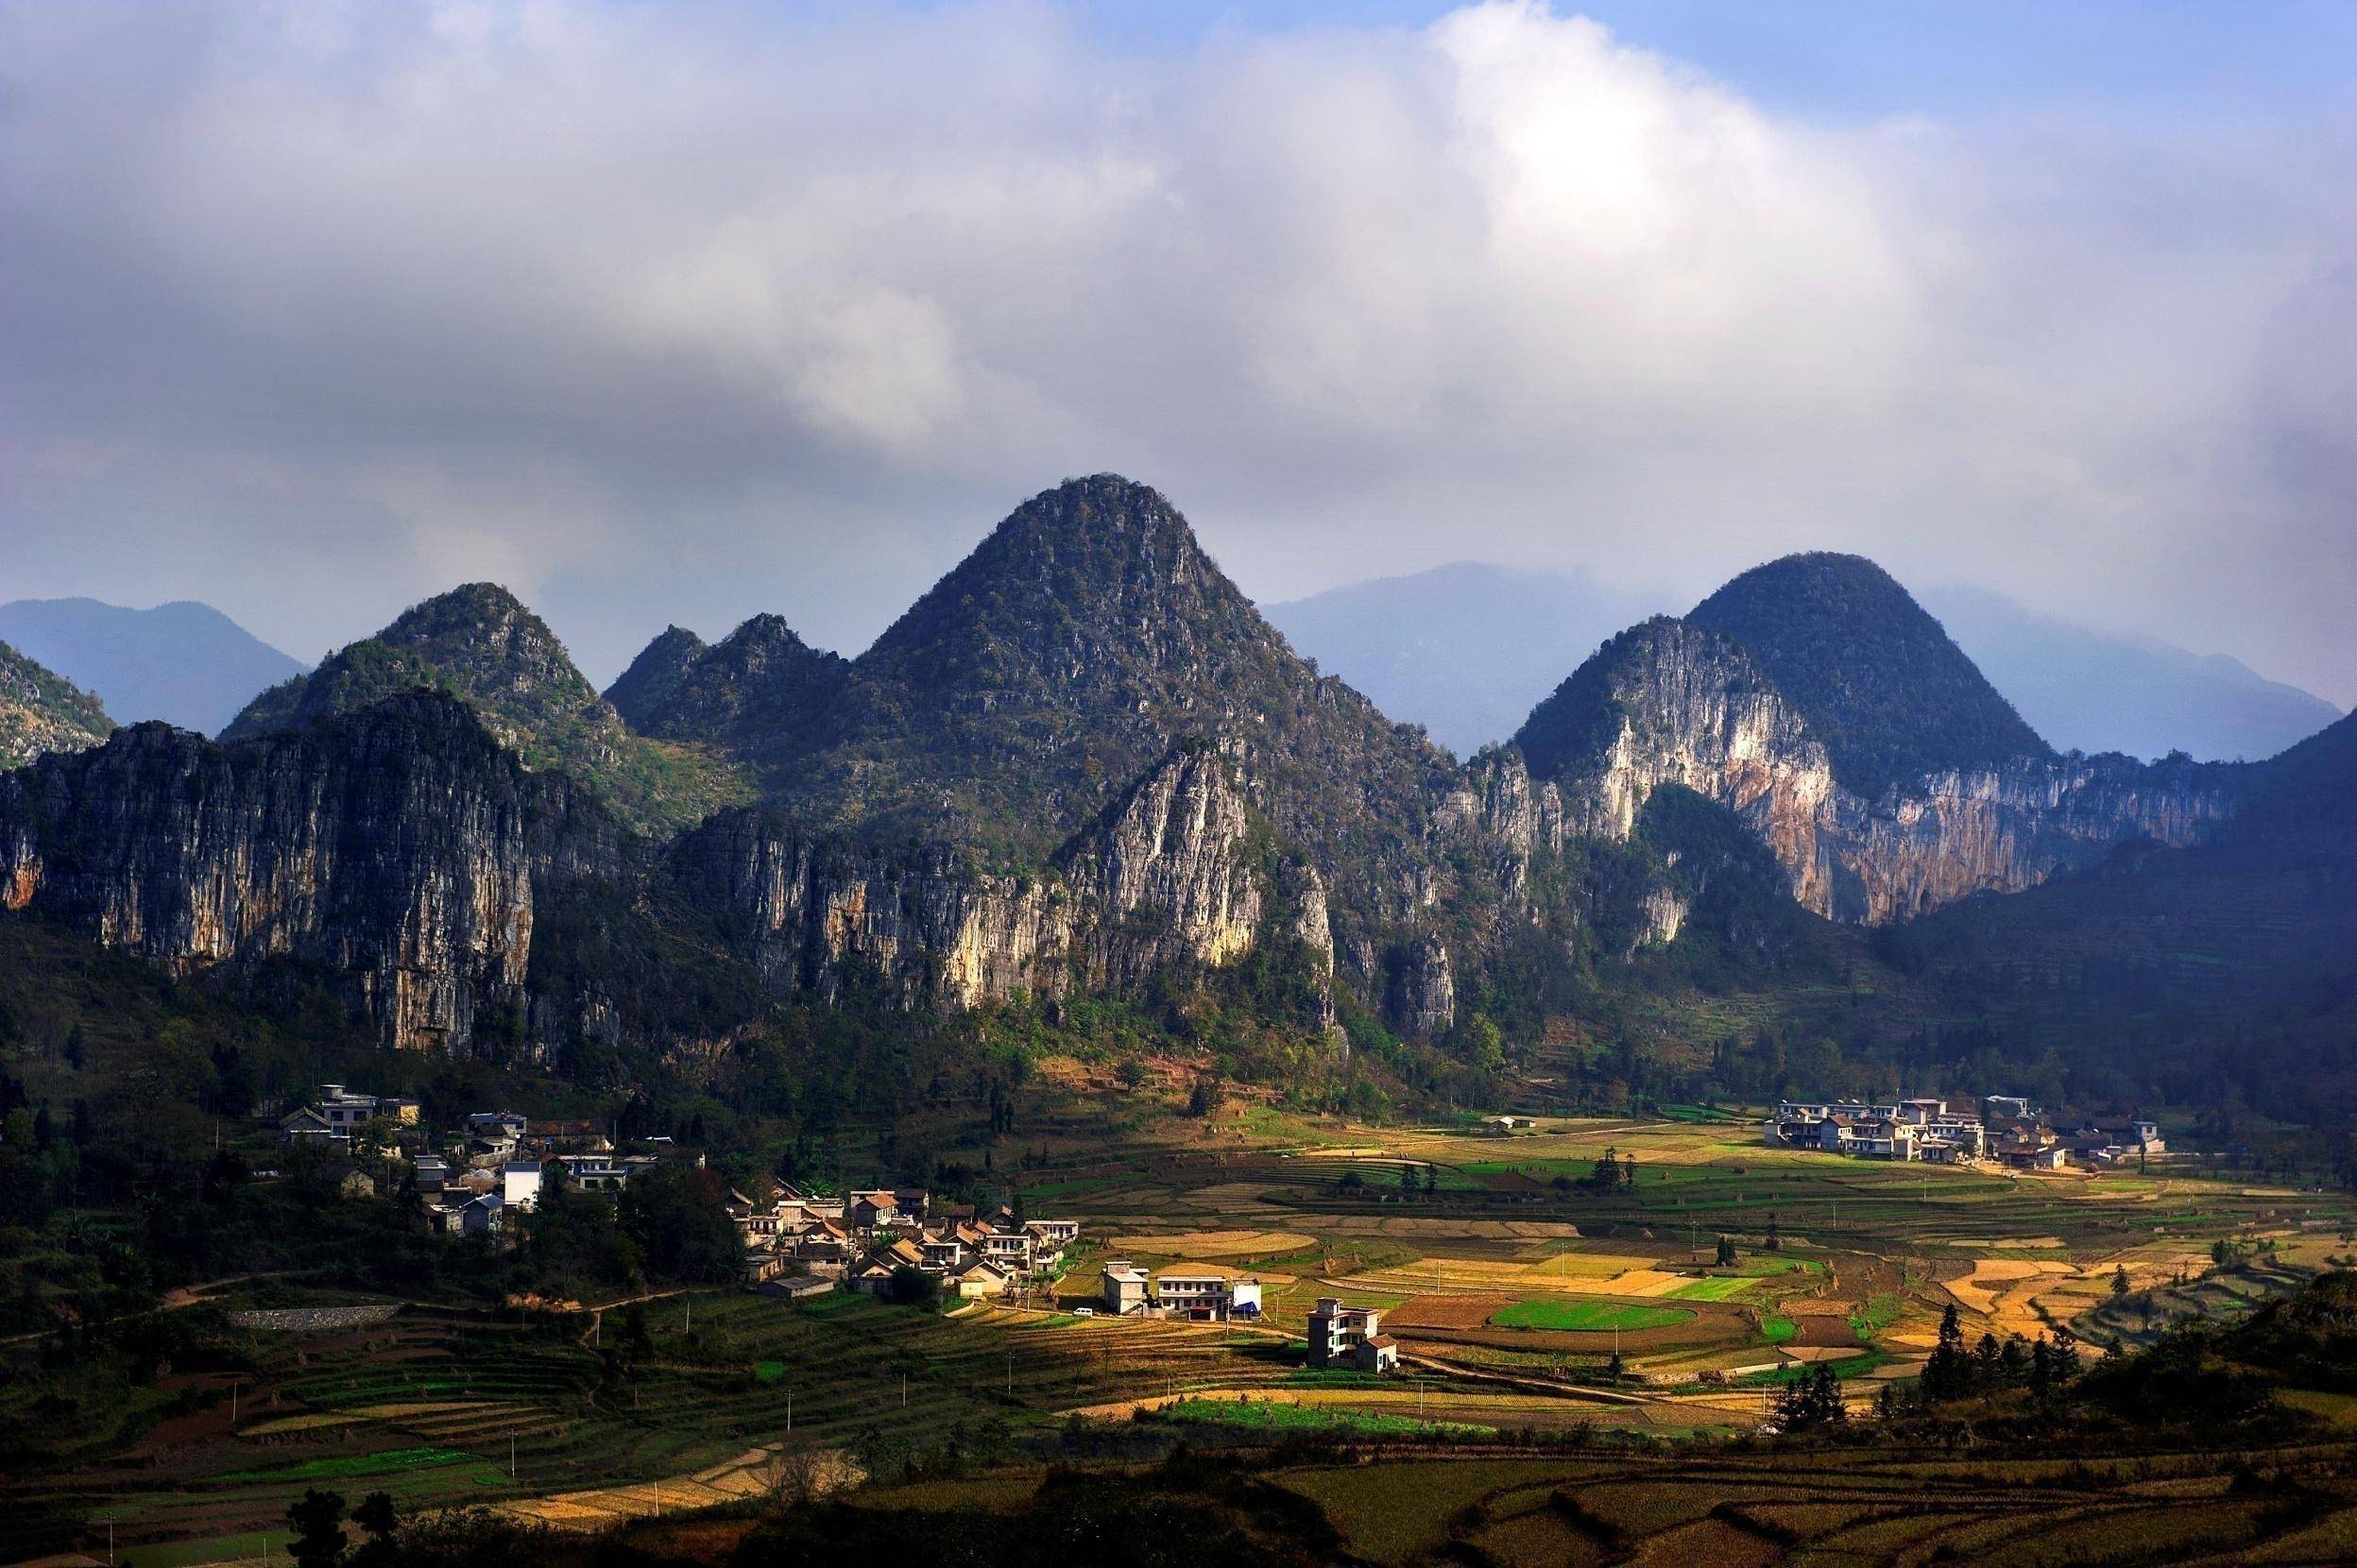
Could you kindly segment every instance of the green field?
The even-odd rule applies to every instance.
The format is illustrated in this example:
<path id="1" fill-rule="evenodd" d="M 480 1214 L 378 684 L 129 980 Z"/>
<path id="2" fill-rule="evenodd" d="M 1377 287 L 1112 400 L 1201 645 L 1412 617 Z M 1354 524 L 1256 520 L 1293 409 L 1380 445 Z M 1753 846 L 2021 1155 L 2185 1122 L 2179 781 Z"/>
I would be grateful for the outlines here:
<path id="1" fill-rule="evenodd" d="M 1676 1308 L 1627 1304 L 1589 1299 L 1535 1298 L 1517 1303 L 1496 1313 L 1490 1321 L 1498 1327 L 1568 1331 L 1615 1330 L 1631 1331 L 1665 1327 L 1691 1321 L 1695 1314 Z"/>
<path id="2" fill-rule="evenodd" d="M 1494 1436 L 1494 1428 L 1468 1423 L 1424 1420 L 1389 1413 L 1327 1406 L 1309 1406 L 1272 1401 L 1230 1401 L 1181 1400 L 1166 1412 L 1170 1419 L 1187 1423 L 1214 1424 L 1276 1432 L 1341 1432 L 1399 1437 L 1438 1434 Z"/>

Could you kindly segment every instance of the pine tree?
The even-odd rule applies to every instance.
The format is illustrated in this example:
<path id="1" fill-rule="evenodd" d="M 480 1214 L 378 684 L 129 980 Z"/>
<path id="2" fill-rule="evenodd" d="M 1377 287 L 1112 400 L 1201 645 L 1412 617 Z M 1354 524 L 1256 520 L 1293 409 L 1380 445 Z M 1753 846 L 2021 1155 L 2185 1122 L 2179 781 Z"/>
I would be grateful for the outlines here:
<path id="1" fill-rule="evenodd" d="M 1942 1403 L 1962 1397 L 1970 1390 L 1971 1370 L 1956 1304 L 1950 1304 L 1943 1312 L 1935 1350 L 1928 1358 L 1921 1381 L 1921 1391 L 1928 1403 Z"/>

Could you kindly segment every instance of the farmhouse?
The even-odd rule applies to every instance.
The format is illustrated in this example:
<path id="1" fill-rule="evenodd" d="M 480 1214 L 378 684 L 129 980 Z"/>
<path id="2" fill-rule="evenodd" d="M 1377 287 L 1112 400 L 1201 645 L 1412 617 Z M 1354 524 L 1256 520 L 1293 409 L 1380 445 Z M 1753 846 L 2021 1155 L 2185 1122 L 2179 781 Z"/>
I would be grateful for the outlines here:
<path id="1" fill-rule="evenodd" d="M 1347 1306 L 1338 1298 L 1321 1298 L 1307 1319 L 1308 1366 L 1317 1369 L 1350 1369 L 1372 1373 L 1397 1370 L 1397 1343 L 1392 1337 L 1381 1334 L 1379 1309 Z"/>
<path id="2" fill-rule="evenodd" d="M 1192 1267 L 1165 1270 L 1152 1282 L 1154 1304 L 1170 1315 L 1198 1321 L 1225 1321 L 1234 1319 L 1257 1319 L 1261 1309 L 1261 1288 L 1258 1280 L 1239 1278 L 1222 1270 Z"/>
<path id="3" fill-rule="evenodd" d="M 1152 1282 L 1148 1274 L 1127 1260 L 1108 1260 L 1102 1268 L 1102 1293 L 1106 1312 L 1118 1316 L 1136 1315 L 1145 1311 L 1152 1302 Z"/>

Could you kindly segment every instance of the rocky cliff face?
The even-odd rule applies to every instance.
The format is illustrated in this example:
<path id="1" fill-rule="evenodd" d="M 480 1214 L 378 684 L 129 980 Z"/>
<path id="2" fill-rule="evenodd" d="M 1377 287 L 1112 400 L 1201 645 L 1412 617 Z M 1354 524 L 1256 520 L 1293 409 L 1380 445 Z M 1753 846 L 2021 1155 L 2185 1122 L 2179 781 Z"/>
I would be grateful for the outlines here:
<path id="1" fill-rule="evenodd" d="M 0 903 L 81 929 L 104 944 L 155 959 L 181 972 L 274 958 L 314 963 L 347 985 L 350 998 L 396 1047 L 470 1049 L 481 1007 L 523 1002 L 537 897 L 552 882 L 623 876 L 634 851 L 611 820 L 564 776 L 528 775 L 456 701 L 423 693 L 397 698 L 299 734 L 226 746 L 157 724 L 123 731 L 105 746 L 0 778 Z"/>
<path id="2" fill-rule="evenodd" d="M 0 771 L 20 767 L 47 753 L 72 753 L 101 743 L 115 727 L 98 700 L 6 643 L 0 641 Z"/>
<path id="3" fill-rule="evenodd" d="M 1615 638 L 1533 714 L 1520 739 L 1533 768 L 1554 779 L 1574 830 L 1625 841 L 1655 789 L 1677 783 L 1733 810 L 1776 855 L 1802 905 L 1832 919 L 1876 924 L 1909 917 L 1982 892 L 2015 892 L 2101 858 L 2114 844 L 2136 838 L 2177 846 L 2195 843 L 2233 813 L 2239 790 L 2231 769 L 2036 757 L 1921 775 L 1869 800 L 1837 780 L 1824 746 L 1766 673 L 1734 641 L 1710 629 L 1663 618 Z"/>
<path id="4" fill-rule="evenodd" d="M 1233 962 L 1275 936 L 1299 940 L 1308 950 L 1321 986 L 1333 964 L 1323 881 L 1307 864 L 1273 856 L 1228 762 L 1208 746 L 1176 750 L 1059 853 L 1047 875 L 1018 876 L 981 871 L 970 855 L 948 844 L 885 849 L 797 829 L 783 819 L 758 812 L 728 812 L 682 841 L 670 855 L 671 872 L 695 895 L 743 920 L 753 959 L 774 991 L 834 996 L 855 979 L 880 984 L 903 1004 L 963 1008 L 1020 994 L 1057 996 L 1075 986 L 1129 990 L 1168 970 L 1210 968 Z"/>

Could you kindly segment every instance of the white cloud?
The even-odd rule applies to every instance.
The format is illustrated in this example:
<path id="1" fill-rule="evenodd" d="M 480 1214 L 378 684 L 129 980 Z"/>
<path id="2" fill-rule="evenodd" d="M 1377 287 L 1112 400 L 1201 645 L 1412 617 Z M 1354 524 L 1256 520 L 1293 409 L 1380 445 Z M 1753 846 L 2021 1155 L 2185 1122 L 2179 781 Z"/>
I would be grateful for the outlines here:
<path id="1" fill-rule="evenodd" d="M 1223 36 L 1187 55 L 1107 57 L 1042 8 L 800 10 L 745 4 L 345 0 L 149 7 L 18 3 L 0 5 L 0 412 L 14 432 L 0 516 L 17 590 L 202 594 L 306 653 L 369 628 L 404 601 L 487 571 L 532 583 L 587 659 L 610 671 L 657 626 L 778 608 L 822 639 L 857 645 L 1016 499 L 1067 473 L 1117 467 L 1170 490 L 1249 589 L 1279 594 L 1465 555 L 1576 565 L 1684 593 L 1789 547 L 1860 548 L 1909 577 L 1975 577 L 2055 609 L 2212 643 L 2347 701 L 2357 696 L 2348 377 L 2317 336 L 2347 317 L 2348 144 L 2302 126 L 2210 145 L 2072 126 L 1809 125 L 1541 4 L 1469 6 L 1428 27 Z M 602 613 L 567 625 L 567 595 Z"/>

